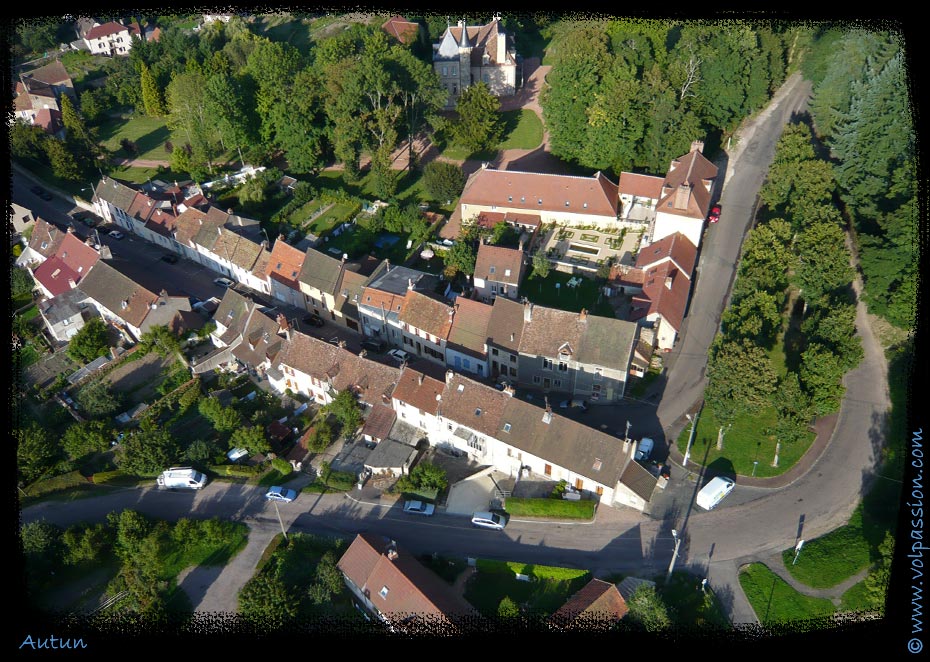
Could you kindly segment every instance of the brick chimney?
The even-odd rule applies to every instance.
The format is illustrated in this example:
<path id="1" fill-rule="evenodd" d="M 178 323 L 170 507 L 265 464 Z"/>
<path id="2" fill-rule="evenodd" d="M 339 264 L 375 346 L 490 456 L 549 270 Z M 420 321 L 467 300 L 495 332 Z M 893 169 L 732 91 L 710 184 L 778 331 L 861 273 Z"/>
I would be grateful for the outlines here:
<path id="1" fill-rule="evenodd" d="M 446 373 L 445 380 L 447 385 L 450 385 L 454 376 L 455 373 L 451 370 L 447 370 Z"/>
<path id="2" fill-rule="evenodd" d="M 418 384 L 421 385 L 422 385 L 424 381 L 424 376 L 421 372 L 418 378 Z"/>
<path id="3" fill-rule="evenodd" d="M 686 209 L 691 196 L 691 187 L 684 183 L 677 188 L 675 196 L 674 207 L 677 209 Z"/>
<path id="4" fill-rule="evenodd" d="M 588 311 L 584 308 L 580 311 L 579 316 L 579 320 L 582 321 L 586 321 Z"/>
<path id="5" fill-rule="evenodd" d="M 691 142 L 691 152 L 696 151 L 702 153 L 704 146 L 704 142 L 699 140 Z"/>
<path id="6" fill-rule="evenodd" d="M 524 302 L 524 322 L 532 322 L 532 312 L 533 304 L 526 299 Z"/>

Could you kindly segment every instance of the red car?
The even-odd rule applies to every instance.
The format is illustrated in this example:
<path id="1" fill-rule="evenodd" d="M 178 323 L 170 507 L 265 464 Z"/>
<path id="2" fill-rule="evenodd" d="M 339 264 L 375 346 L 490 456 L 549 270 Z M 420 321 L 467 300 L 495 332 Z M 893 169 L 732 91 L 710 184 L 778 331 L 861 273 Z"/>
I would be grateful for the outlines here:
<path id="1" fill-rule="evenodd" d="M 708 219 L 709 223 L 716 223 L 719 221 L 719 217 L 721 209 L 720 205 L 716 203 L 712 208 L 709 214 Z"/>

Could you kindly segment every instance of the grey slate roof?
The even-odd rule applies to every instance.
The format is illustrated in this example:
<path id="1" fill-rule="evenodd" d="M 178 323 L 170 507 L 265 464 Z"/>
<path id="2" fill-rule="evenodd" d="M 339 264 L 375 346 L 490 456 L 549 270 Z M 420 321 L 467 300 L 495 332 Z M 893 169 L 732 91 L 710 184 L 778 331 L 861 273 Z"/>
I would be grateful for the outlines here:
<path id="1" fill-rule="evenodd" d="M 401 467 L 410 462 L 417 452 L 415 448 L 391 439 L 385 439 L 378 444 L 365 461 L 365 466 L 375 470 Z"/>
<path id="2" fill-rule="evenodd" d="M 651 499 L 652 494 L 659 480 L 637 462 L 634 461 L 629 463 L 622 475 L 620 480 L 632 491 L 647 502 Z"/>
<path id="3" fill-rule="evenodd" d="M 103 177 L 98 184 L 96 190 L 97 197 L 110 203 L 114 207 L 126 211 L 130 208 L 135 198 L 137 191 L 114 179 L 107 177 Z"/>
<path id="4" fill-rule="evenodd" d="M 307 251 L 299 276 L 299 281 L 332 295 L 336 290 L 342 267 L 342 262 L 314 249 Z"/>

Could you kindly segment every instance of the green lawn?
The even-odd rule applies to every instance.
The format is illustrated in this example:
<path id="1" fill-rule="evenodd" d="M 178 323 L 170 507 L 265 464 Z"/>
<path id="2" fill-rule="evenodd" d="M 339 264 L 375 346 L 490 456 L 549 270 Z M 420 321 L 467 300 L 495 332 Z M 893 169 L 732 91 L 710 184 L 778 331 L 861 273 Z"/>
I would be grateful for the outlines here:
<path id="1" fill-rule="evenodd" d="M 164 119 L 144 116 L 134 112 L 126 118 L 108 118 L 101 123 L 98 128 L 98 134 L 101 142 L 117 157 L 167 161 L 171 158 L 165 147 L 165 142 L 172 141 L 171 134 Z M 133 156 L 120 147 L 120 142 L 124 137 L 136 143 L 139 152 Z"/>
<path id="2" fill-rule="evenodd" d="M 595 511 L 595 500 L 570 501 L 561 499 L 541 498 L 515 498 L 509 497 L 506 501 L 506 510 L 512 516 L 548 517 L 570 519 L 593 519 Z"/>
<path id="3" fill-rule="evenodd" d="M 739 578 L 742 589 L 763 626 L 775 625 L 789 621 L 797 621 L 830 615 L 835 611 L 830 599 L 813 598 L 800 594 L 763 564 L 753 563 L 740 572 Z"/>
<path id="4" fill-rule="evenodd" d="M 870 546 L 863 534 L 863 509 L 860 503 L 848 524 L 821 537 L 805 542 L 800 553 L 796 564 L 792 565 L 795 555 L 794 548 L 783 551 L 783 560 L 788 570 L 798 581 L 815 588 L 825 588 L 834 586 L 869 566 L 872 562 Z"/>
<path id="5" fill-rule="evenodd" d="M 541 145 L 543 138 L 543 126 L 537 114 L 533 110 L 521 109 L 502 113 L 506 127 L 503 140 L 498 146 L 498 150 L 513 149 L 535 149 Z"/>
<path id="6" fill-rule="evenodd" d="M 243 523 L 215 519 L 211 520 L 190 520 L 190 535 L 183 536 L 184 545 L 175 544 L 167 546 L 168 550 L 163 561 L 162 574 L 165 579 L 173 578 L 185 568 L 193 566 L 204 565 L 223 566 L 234 556 L 245 547 L 248 535 L 248 527 Z M 179 526 L 180 522 L 173 526 Z"/>
<path id="7" fill-rule="evenodd" d="M 873 601 L 868 595 L 863 581 L 856 584 L 849 588 L 841 597 L 841 605 L 838 611 L 849 612 L 884 611 L 884 605 Z"/>
<path id="8" fill-rule="evenodd" d="M 466 586 L 465 597 L 479 612 L 488 617 L 495 617 L 501 600 L 506 596 L 525 608 L 530 615 L 545 616 L 553 613 L 590 580 L 589 571 L 558 568 L 559 573 L 545 567 L 520 564 L 508 564 L 478 560 L 478 571 Z M 515 578 L 515 571 L 534 577 L 533 581 L 520 581 Z"/>
<path id="9" fill-rule="evenodd" d="M 603 297 L 597 281 L 582 277 L 581 284 L 574 288 L 568 288 L 567 283 L 573 276 L 569 274 L 552 270 L 544 280 L 534 276 L 531 267 L 529 272 L 521 284 L 520 291 L 521 296 L 525 296 L 533 303 L 548 307 L 575 312 L 579 312 L 583 308 L 593 315 L 609 317 L 615 317 L 613 309 L 605 300 L 598 302 Z M 560 287 L 556 288 L 557 283 Z"/>
<path id="10" fill-rule="evenodd" d="M 734 473 L 750 477 L 753 472 L 753 462 L 758 461 L 755 470 L 755 477 L 766 477 L 780 475 L 789 469 L 802 457 L 814 439 L 814 434 L 809 432 L 806 440 L 792 444 L 783 443 L 780 447 L 778 467 L 771 467 L 775 454 L 776 440 L 772 430 L 776 422 L 776 410 L 769 406 L 758 415 L 739 417 L 725 433 L 722 451 L 716 450 L 719 425 L 711 409 L 706 406 L 700 414 L 689 459 L 698 464 L 711 467 L 719 473 Z M 692 427 L 687 424 L 678 437 L 678 447 L 684 455 Z"/>
<path id="11" fill-rule="evenodd" d="M 289 220 L 291 224 L 302 228 L 318 236 L 322 236 L 338 224 L 350 220 L 359 209 L 358 204 L 353 202 L 347 202 L 331 204 L 314 200 L 309 202 L 293 213 Z M 320 209 L 330 207 L 307 225 L 307 220 Z"/>

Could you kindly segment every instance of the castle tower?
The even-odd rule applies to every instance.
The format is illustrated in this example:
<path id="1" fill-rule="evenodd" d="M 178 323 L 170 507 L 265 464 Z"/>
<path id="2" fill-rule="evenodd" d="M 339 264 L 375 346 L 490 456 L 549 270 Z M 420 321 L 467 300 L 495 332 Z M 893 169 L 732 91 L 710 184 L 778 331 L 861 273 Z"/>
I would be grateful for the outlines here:
<path id="1" fill-rule="evenodd" d="M 473 45 L 468 36 L 466 23 L 463 19 L 460 23 L 462 29 L 462 33 L 459 42 L 459 95 L 472 83 L 471 64 L 471 56 Z"/>

